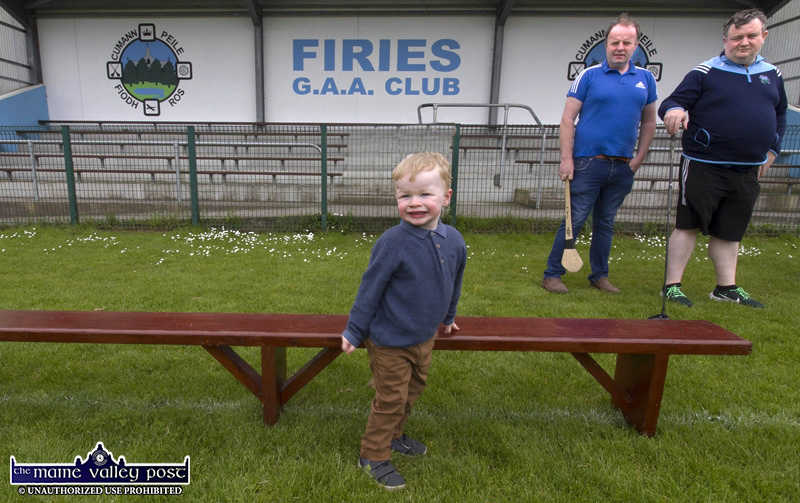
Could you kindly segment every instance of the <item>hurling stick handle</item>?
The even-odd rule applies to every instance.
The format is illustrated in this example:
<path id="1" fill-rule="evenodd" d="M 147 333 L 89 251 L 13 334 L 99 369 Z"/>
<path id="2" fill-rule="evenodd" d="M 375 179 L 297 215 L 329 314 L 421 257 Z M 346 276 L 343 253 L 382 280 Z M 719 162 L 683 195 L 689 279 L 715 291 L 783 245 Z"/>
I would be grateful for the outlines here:
<path id="1" fill-rule="evenodd" d="M 569 241 L 573 240 L 573 234 L 571 214 L 570 186 L 569 177 L 564 180 L 565 184 L 565 241 Z"/>

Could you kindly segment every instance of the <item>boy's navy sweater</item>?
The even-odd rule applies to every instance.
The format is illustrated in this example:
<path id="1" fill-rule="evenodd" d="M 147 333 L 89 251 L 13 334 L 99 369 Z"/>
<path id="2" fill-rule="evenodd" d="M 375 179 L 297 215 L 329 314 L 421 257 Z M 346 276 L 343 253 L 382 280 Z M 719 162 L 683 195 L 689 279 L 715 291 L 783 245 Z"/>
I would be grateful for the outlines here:
<path id="1" fill-rule="evenodd" d="M 368 337 L 377 346 L 407 347 L 427 341 L 435 335 L 440 324 L 450 325 L 454 322 L 466 261 L 466 244 L 457 229 L 439 222 L 437 230 L 431 231 L 402 222 L 382 234 L 373 247 L 368 267 L 363 275 L 359 290 L 351 310 L 344 336 L 353 346 L 358 346 Z"/>
<path id="2" fill-rule="evenodd" d="M 723 53 L 719 56 L 700 64 L 687 74 L 681 83 L 669 97 L 664 100 L 659 108 L 659 116 L 663 119 L 667 111 L 677 108 L 689 111 L 689 124 L 682 137 L 683 153 L 687 158 L 709 163 L 720 164 L 761 165 L 767 160 L 767 152 L 771 150 L 777 155 L 780 151 L 781 143 L 786 127 L 787 100 L 782 75 L 776 67 L 768 63 L 760 56 L 748 67 L 730 61 Z"/>

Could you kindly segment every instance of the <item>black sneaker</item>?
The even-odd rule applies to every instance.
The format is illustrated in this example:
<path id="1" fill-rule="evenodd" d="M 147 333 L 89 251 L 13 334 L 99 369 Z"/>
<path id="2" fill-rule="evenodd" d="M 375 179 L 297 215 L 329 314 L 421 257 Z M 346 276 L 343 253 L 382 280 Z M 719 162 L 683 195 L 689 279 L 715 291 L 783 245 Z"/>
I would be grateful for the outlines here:
<path id="1" fill-rule="evenodd" d="M 693 302 L 685 296 L 681 290 L 682 284 L 678 283 L 667 286 L 662 290 L 661 295 L 665 295 L 664 290 L 666 290 L 666 296 L 667 300 L 677 303 L 686 307 L 693 307 Z"/>
<path id="2" fill-rule="evenodd" d="M 735 286 L 731 288 L 721 290 L 715 287 L 715 289 L 708 295 L 712 300 L 734 302 L 739 304 L 757 308 L 764 308 L 765 306 L 761 303 L 751 298 L 749 294 L 740 287 Z"/>
<path id="3" fill-rule="evenodd" d="M 421 442 L 410 438 L 403 434 L 399 438 L 391 440 L 391 449 L 394 451 L 407 456 L 421 455 L 427 453 L 427 447 Z"/>
<path id="4" fill-rule="evenodd" d="M 383 461 L 370 461 L 360 457 L 359 463 L 359 467 L 369 474 L 380 485 L 388 491 L 397 490 L 405 488 L 405 480 L 396 470 L 389 460 Z"/>

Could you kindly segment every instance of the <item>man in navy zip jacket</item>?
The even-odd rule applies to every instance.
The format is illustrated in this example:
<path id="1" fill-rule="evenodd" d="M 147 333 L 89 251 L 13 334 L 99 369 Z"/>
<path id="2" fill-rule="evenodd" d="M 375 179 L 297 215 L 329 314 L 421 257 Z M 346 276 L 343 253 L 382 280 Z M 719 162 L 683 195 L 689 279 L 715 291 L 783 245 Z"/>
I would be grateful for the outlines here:
<path id="1" fill-rule="evenodd" d="M 766 16 L 759 9 L 748 9 L 734 14 L 723 26 L 724 51 L 719 56 L 700 64 L 687 74 L 679 86 L 660 106 L 659 113 L 669 134 L 676 134 L 683 126 L 680 189 L 675 228 L 670 238 L 666 282 L 661 293 L 672 301 L 688 307 L 694 305 L 681 290 L 683 273 L 694 249 L 698 232 L 709 235 L 708 254 L 714 264 L 717 284 L 709 296 L 712 300 L 733 302 L 759 308 L 765 307 L 736 284 L 736 270 L 739 245 L 749 224 L 760 188 L 758 179 L 769 169 L 780 151 L 781 140 L 786 128 L 787 99 L 781 72 L 758 55 L 766 37 Z"/>

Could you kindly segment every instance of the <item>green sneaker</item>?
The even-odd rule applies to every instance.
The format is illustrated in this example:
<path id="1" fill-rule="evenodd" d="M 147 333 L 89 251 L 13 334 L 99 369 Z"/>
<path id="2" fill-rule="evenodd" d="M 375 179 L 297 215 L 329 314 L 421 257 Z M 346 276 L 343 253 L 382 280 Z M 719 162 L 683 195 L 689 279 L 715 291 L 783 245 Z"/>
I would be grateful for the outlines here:
<path id="1" fill-rule="evenodd" d="M 712 300 L 734 302 L 739 304 L 756 308 L 765 308 L 764 304 L 751 298 L 749 294 L 740 287 L 735 286 L 725 289 L 720 289 L 716 287 L 709 295 Z"/>
<path id="2" fill-rule="evenodd" d="M 677 303 L 686 307 L 693 307 L 693 302 L 689 299 L 685 295 L 681 290 L 681 283 L 677 283 L 665 287 L 665 288 L 661 293 L 662 296 L 665 295 L 664 290 L 666 290 L 666 296 L 667 300 Z"/>
<path id="3" fill-rule="evenodd" d="M 369 474 L 380 485 L 385 489 L 389 491 L 397 490 L 405 488 L 405 480 L 395 469 L 390 460 L 382 461 L 371 461 L 360 457 L 359 463 L 359 467 Z"/>

